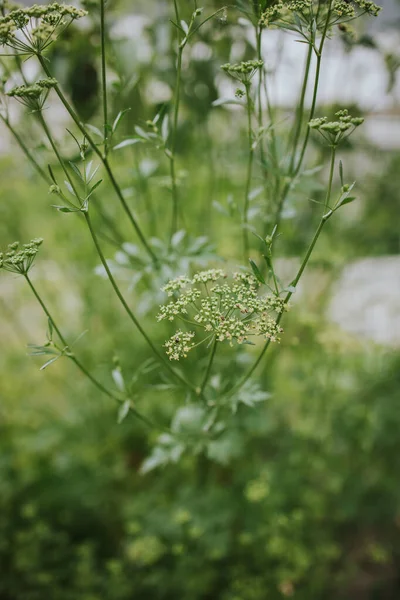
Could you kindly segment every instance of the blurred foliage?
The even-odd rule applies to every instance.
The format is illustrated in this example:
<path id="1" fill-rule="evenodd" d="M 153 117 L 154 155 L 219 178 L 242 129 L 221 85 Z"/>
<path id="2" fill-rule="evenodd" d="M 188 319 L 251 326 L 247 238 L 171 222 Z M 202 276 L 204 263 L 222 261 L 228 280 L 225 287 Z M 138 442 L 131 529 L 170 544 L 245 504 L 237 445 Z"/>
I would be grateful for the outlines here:
<path id="1" fill-rule="evenodd" d="M 290 313 L 280 348 L 271 353 L 258 379 L 236 405 L 236 417 L 216 439 L 199 444 L 198 451 L 174 461 L 178 449 L 157 445 L 159 435 L 130 417 L 118 426 L 115 409 L 62 359 L 46 373 L 38 373 L 39 363 L 20 352 L 26 342 L 42 342 L 47 323 L 24 288 L 10 277 L 0 281 L 0 373 L 0 600 L 137 600 L 278 600 L 286 597 L 301 600 L 397 600 L 400 593 L 400 490 L 397 482 L 400 465 L 400 358 L 372 344 L 359 342 L 325 321 L 326 288 L 316 290 Z M 245 151 L 237 138 L 243 134 L 240 113 L 211 105 L 218 96 L 219 65 L 227 60 L 233 46 L 243 60 L 254 55 L 242 25 L 230 18 L 214 20 L 193 46 L 182 92 L 182 117 L 178 139 L 178 177 L 187 216 L 186 234 L 178 234 L 171 246 L 166 243 L 165 225 L 170 214 L 167 164 L 162 155 L 137 144 L 116 151 L 115 165 L 127 198 L 135 202 L 135 213 L 165 260 L 159 279 L 150 272 L 104 181 L 95 219 L 116 276 L 160 346 L 164 335 L 153 319 L 162 279 L 215 259 L 216 253 L 237 258 L 241 231 L 234 219 L 243 189 Z M 1 158 L 0 237 L 5 241 L 44 236 L 43 257 L 34 274 L 70 339 L 87 329 L 88 333 L 79 343 L 80 355 L 101 380 L 111 380 L 111 364 L 119 364 L 125 379 L 133 384 L 140 366 L 149 359 L 148 349 L 133 328 L 128 330 L 117 304 L 99 274 L 98 261 L 84 228 L 52 209 L 52 199 L 18 150 Z M 112 114 L 127 108 L 116 143 L 130 137 L 134 128 L 168 107 L 174 82 L 174 39 L 165 23 L 169 12 L 164 2 L 138 3 L 139 27 L 133 34 L 116 35 L 125 3 L 116 4 L 109 31 Z M 366 158 L 359 187 L 361 210 L 330 223 L 311 263 L 327 273 L 329 290 L 339 266 L 357 256 L 398 253 L 399 165 L 399 155 L 374 149 L 366 141 L 358 146 Z M 58 78 L 66 88 L 83 121 L 93 117 L 99 126 L 99 35 L 97 15 L 86 29 L 71 29 L 49 58 Z M 314 143 L 311 166 L 290 195 L 277 250 L 280 256 L 294 257 L 303 252 L 318 219 L 313 200 L 322 200 L 325 150 Z M 178 405 L 177 396 L 168 386 L 153 388 L 141 385 L 135 398 L 138 408 L 158 422 L 167 423 Z M 233 366 L 228 352 L 221 355 L 221 374 L 228 380 L 249 361 L 250 349 Z M 191 427 L 199 415 L 189 404 L 180 409 L 180 426 Z M 198 381 L 200 358 L 196 354 L 187 367 L 191 381 Z M 53 160 L 44 144 L 32 144 L 43 165 Z M 76 150 L 67 136 L 59 132 L 65 154 L 73 161 Z M 251 218 L 262 233 L 263 215 L 254 201 Z M 161 463 L 175 462 L 153 472 L 148 468 L 154 457 Z M 35 140 L 35 124 L 22 122 Z M 217 396 L 220 382 L 216 376 L 210 381 Z M 348 158 L 354 148 L 348 143 L 341 156 Z M 387 61 L 392 78 L 396 60 Z M 284 123 L 287 115 L 283 109 L 277 119 Z M 285 145 L 277 131 L 277 146 Z M 377 168 L 366 174 L 371 161 Z M 360 168 L 350 164 L 351 175 Z"/>

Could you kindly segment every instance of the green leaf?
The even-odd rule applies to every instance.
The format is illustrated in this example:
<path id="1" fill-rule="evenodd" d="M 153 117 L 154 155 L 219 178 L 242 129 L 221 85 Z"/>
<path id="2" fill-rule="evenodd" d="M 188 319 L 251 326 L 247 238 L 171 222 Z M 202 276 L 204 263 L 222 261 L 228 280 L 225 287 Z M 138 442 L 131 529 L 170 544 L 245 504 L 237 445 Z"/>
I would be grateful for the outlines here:
<path id="1" fill-rule="evenodd" d="M 88 198 L 101 184 L 103 180 L 101 179 L 98 181 L 90 188 L 89 193 L 87 197 Z"/>
<path id="2" fill-rule="evenodd" d="M 126 108 L 128 109 L 121 110 L 118 114 L 113 123 L 112 128 L 112 133 L 116 133 L 115 132 L 125 114 L 130 111 L 130 108 Z"/>
<path id="3" fill-rule="evenodd" d="M 244 102 L 230 97 L 222 97 L 212 102 L 212 107 L 217 107 L 229 104 L 238 105 L 244 106 Z"/>
<path id="4" fill-rule="evenodd" d="M 67 206 L 57 206 L 56 204 L 52 204 L 53 208 L 55 208 L 60 212 L 68 213 L 71 212 L 80 212 L 81 209 L 79 208 L 70 208 Z"/>
<path id="5" fill-rule="evenodd" d="M 61 355 L 57 355 L 46 362 L 45 364 L 40 367 L 40 371 L 44 370 L 45 369 L 59 359 Z"/>
<path id="6" fill-rule="evenodd" d="M 82 174 L 77 166 L 71 161 L 69 161 L 69 163 L 71 167 L 75 173 L 81 181 L 84 181 Z"/>
<path id="7" fill-rule="evenodd" d="M 112 377 L 116 386 L 120 391 L 124 392 L 125 390 L 125 383 L 120 369 L 118 368 L 117 368 L 112 371 Z"/>
<path id="8" fill-rule="evenodd" d="M 349 196 L 345 198 L 339 203 L 338 208 L 350 203 L 357 199 L 356 198 L 355 196 Z"/>
<path id="9" fill-rule="evenodd" d="M 51 205 L 55 208 L 60 212 L 65 213 L 69 213 L 80 212 L 80 209 L 75 208 L 71 208 L 64 206 Z"/>
<path id="10" fill-rule="evenodd" d="M 148 133 L 139 126 L 135 126 L 135 130 L 137 134 L 138 135 L 142 138 L 148 140 L 150 139 L 150 137 Z"/>
<path id="11" fill-rule="evenodd" d="M 76 197 L 76 195 L 70 183 L 66 180 L 64 180 L 64 183 L 69 192 L 75 197 Z"/>
<path id="12" fill-rule="evenodd" d="M 131 138 L 123 141 L 113 147 L 113 150 L 117 150 L 122 148 L 142 142 L 142 140 L 138 138 Z"/>
<path id="13" fill-rule="evenodd" d="M 263 255 L 263 257 L 265 260 L 269 269 L 272 270 L 273 270 L 273 267 L 271 257 L 270 255 Z"/>
<path id="14" fill-rule="evenodd" d="M 103 133 L 96 127 L 90 124 L 85 124 L 85 128 L 86 127 L 93 133 L 102 139 L 103 139 Z"/>
<path id="15" fill-rule="evenodd" d="M 341 160 L 340 159 L 339 166 L 339 172 L 341 184 L 342 188 L 344 185 L 343 166 L 343 164 Z"/>
<path id="16" fill-rule="evenodd" d="M 117 420 L 118 424 L 121 424 L 128 414 L 131 407 L 130 404 L 130 400 L 128 399 L 122 403 L 118 411 L 118 416 Z"/>
<path id="17" fill-rule="evenodd" d="M 259 282 L 265 285 L 266 284 L 265 280 L 256 264 L 255 263 L 252 259 L 249 259 L 249 262 L 252 269 L 254 275 Z"/>

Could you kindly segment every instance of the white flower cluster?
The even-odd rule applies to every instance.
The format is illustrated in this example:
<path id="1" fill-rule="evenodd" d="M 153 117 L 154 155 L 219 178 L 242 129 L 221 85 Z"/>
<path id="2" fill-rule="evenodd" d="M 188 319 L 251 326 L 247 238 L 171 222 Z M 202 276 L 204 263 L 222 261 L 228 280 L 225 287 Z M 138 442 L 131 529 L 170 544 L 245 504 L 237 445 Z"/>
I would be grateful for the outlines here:
<path id="1" fill-rule="evenodd" d="M 183 332 L 182 330 L 178 330 L 164 345 L 166 349 L 166 353 L 170 360 L 178 360 L 182 357 L 186 358 L 188 352 L 196 345 L 192 342 L 192 338 L 195 336 L 194 332 Z"/>
<path id="2" fill-rule="evenodd" d="M 192 279 L 182 276 L 170 281 L 162 289 L 170 296 L 174 296 L 174 300 L 162 306 L 157 317 L 158 321 L 179 319 L 202 330 L 206 335 L 200 343 L 214 339 L 218 342 L 228 341 L 232 346 L 234 341 L 239 344 L 249 342 L 251 337 L 259 336 L 274 342 L 279 340 L 279 335 L 282 331 L 272 314 L 279 314 L 288 309 L 283 299 L 275 295 L 260 295 L 260 284 L 253 275 L 246 273 L 234 273 L 231 281 L 218 282 L 221 280 L 227 280 L 229 276 L 221 269 L 212 269 L 196 273 Z M 180 330 L 166 342 L 167 354 L 172 361 L 185 356 L 195 345 L 192 340 L 195 331 L 184 333 Z"/>

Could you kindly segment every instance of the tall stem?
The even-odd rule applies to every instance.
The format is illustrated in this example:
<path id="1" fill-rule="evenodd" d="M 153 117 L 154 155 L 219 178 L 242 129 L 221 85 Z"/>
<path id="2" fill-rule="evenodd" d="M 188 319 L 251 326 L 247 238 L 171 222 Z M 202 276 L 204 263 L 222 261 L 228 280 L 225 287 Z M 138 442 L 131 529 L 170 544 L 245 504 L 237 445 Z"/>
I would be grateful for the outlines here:
<path id="1" fill-rule="evenodd" d="M 176 178 L 175 161 L 176 145 L 178 122 L 180 103 L 180 90 L 181 82 L 182 60 L 183 48 L 179 44 L 177 60 L 177 66 L 175 90 L 173 125 L 171 136 L 171 144 L 170 169 L 172 192 L 172 212 L 171 235 L 171 239 L 178 227 L 179 205 L 179 198 Z"/>
<path id="2" fill-rule="evenodd" d="M 102 94 L 103 110 L 104 144 L 104 155 L 107 156 L 108 152 L 108 117 L 107 94 L 106 64 L 105 39 L 105 0 L 100 0 L 100 23 L 101 45 L 101 61 L 102 83 Z"/>
<path id="3" fill-rule="evenodd" d="M 167 370 L 177 379 L 193 391 L 196 391 L 196 387 L 182 377 L 179 373 L 175 371 L 160 353 L 151 340 L 130 308 L 120 290 L 113 276 L 102 251 L 97 236 L 95 232 L 88 211 L 84 215 L 84 216 L 99 257 L 114 291 L 123 307 L 131 320 L 139 331 L 154 354 Z"/>
<path id="4" fill-rule="evenodd" d="M 288 303 L 292 296 L 308 263 L 320 235 L 325 224 L 332 215 L 333 214 L 330 210 L 326 211 L 329 205 L 331 194 L 335 163 L 336 149 L 333 145 L 331 149 L 331 156 L 329 177 L 325 201 L 324 212 L 310 244 L 308 248 L 295 278 L 291 284 L 294 289 L 293 291 L 289 291 L 285 297 L 284 302 Z M 251 376 L 258 366 L 271 343 L 271 339 L 268 339 L 256 361 L 242 379 L 234 386 L 230 392 L 232 394 L 242 387 Z M 283 311 L 277 317 L 275 322 L 278 326 L 283 316 Z"/>
<path id="5" fill-rule="evenodd" d="M 103 155 L 93 140 L 90 134 L 82 124 L 58 85 L 57 84 L 54 88 L 60 100 L 78 128 L 84 136 L 93 150 L 102 162 L 105 168 L 111 183 L 124 210 L 128 217 L 128 218 L 146 251 L 153 261 L 155 263 L 157 263 L 157 258 L 153 251 L 148 244 L 145 237 L 129 207 L 124 197 L 121 189 L 117 182 L 109 164 L 107 157 L 103 156 Z M 39 53 L 37 57 L 44 71 L 48 77 L 52 77 L 52 74 L 47 65 L 44 57 Z"/>
<path id="6" fill-rule="evenodd" d="M 292 173 L 294 166 L 296 158 L 296 153 L 298 144 L 303 122 L 304 104 L 307 87 L 309 76 L 313 48 L 311 44 L 309 44 L 307 54 L 304 74 L 299 103 L 296 114 L 296 119 L 295 130 L 293 140 L 293 145 L 290 163 L 289 168 L 289 173 Z"/>
<path id="7" fill-rule="evenodd" d="M 254 152 L 253 148 L 252 129 L 252 112 L 250 92 L 250 83 L 245 84 L 246 94 L 247 122 L 248 144 L 248 157 L 244 204 L 243 213 L 243 247 L 245 264 L 247 264 L 249 256 L 249 243 L 248 220 L 249 199 L 252 175 L 253 159 Z"/>
<path id="8" fill-rule="evenodd" d="M 316 53 L 317 62 L 316 67 L 312 102 L 308 121 L 312 120 L 314 116 L 315 112 L 319 82 L 322 57 L 322 53 L 327 35 L 332 9 L 332 4 L 333 0 L 330 0 L 327 16 L 325 23 L 318 50 Z M 308 144 L 310 132 L 310 128 L 307 128 L 305 137 L 299 159 L 298 163 L 294 172 L 293 177 L 297 176 L 302 164 Z"/>
<path id="9" fill-rule="evenodd" d="M 41 111 L 38 111 L 37 115 L 40 123 L 42 126 L 48 140 L 56 157 L 78 201 L 79 199 L 79 193 L 69 172 L 65 165 L 63 160 L 54 141 L 50 131 Z"/>
<path id="10" fill-rule="evenodd" d="M 213 343 L 213 344 L 207 368 L 202 382 L 200 390 L 200 394 L 203 394 L 210 375 L 217 347 L 218 342 L 216 338 Z"/>
<path id="11" fill-rule="evenodd" d="M 318 49 L 316 50 L 314 45 L 314 50 L 317 60 L 314 80 L 312 102 L 308 119 L 309 122 L 314 117 L 317 99 L 319 85 L 322 56 L 323 50 L 327 35 L 331 14 L 333 0 L 329 0 L 329 4 L 328 11 L 323 31 Z M 280 225 L 283 207 L 293 181 L 297 176 L 301 168 L 308 145 L 310 133 L 310 128 L 307 127 L 298 162 L 294 169 L 290 175 L 290 181 L 285 186 L 280 197 L 275 215 L 275 224 Z"/>

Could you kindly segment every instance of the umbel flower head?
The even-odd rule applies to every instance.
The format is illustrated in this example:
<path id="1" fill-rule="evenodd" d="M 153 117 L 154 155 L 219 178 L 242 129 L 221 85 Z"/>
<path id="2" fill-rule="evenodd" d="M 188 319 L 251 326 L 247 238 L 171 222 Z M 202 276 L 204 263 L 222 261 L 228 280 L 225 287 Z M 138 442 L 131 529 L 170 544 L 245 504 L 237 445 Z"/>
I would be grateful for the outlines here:
<path id="1" fill-rule="evenodd" d="M 7 14 L 0 18 L 0 45 L 4 45 L 13 49 L 19 54 L 31 55 L 32 54 L 40 54 L 57 39 L 58 35 L 66 29 L 73 21 L 86 15 L 86 11 L 75 7 L 55 2 L 48 5 L 35 5 L 25 8 L 19 8 L 12 10 Z"/>
<path id="2" fill-rule="evenodd" d="M 310 33 L 314 28 L 320 32 L 324 30 L 328 18 L 328 28 L 332 28 L 333 26 L 356 18 L 365 14 L 372 16 L 377 16 L 382 8 L 370 0 L 334 0 L 330 3 L 321 3 L 314 0 L 281 0 L 270 6 L 262 13 L 260 20 L 260 25 L 266 27 L 278 27 L 299 33 L 306 38 L 308 37 L 306 32 Z"/>
<path id="3" fill-rule="evenodd" d="M 245 85 L 249 85 L 251 80 L 257 71 L 258 69 L 262 68 L 264 64 L 262 60 L 252 60 L 234 64 L 227 63 L 221 66 L 221 69 L 238 81 Z"/>
<path id="4" fill-rule="evenodd" d="M 23 275 L 27 275 L 33 264 L 43 240 L 42 238 L 37 238 L 32 240 L 28 243 L 21 246 L 19 242 L 17 241 L 9 245 L 7 251 L 4 253 L 0 252 L 0 268 L 10 272 Z"/>
<path id="5" fill-rule="evenodd" d="M 337 146 L 343 139 L 347 137 L 359 126 L 364 122 L 364 118 L 360 117 L 352 117 L 346 108 L 335 113 L 335 116 L 339 118 L 335 121 L 328 121 L 328 117 L 316 118 L 311 120 L 308 125 L 312 129 L 318 131 L 331 146 Z"/>
<path id="6" fill-rule="evenodd" d="M 13 97 L 21 103 L 34 111 L 38 111 L 42 109 L 50 91 L 54 87 L 58 84 L 57 80 L 53 78 L 46 78 L 39 81 L 32 85 L 24 85 L 16 87 L 7 92 L 7 96 Z"/>
<path id="7" fill-rule="evenodd" d="M 187 356 L 188 352 L 197 345 L 204 342 L 229 342 L 232 347 L 234 343 L 240 344 L 251 343 L 251 339 L 258 337 L 275 342 L 279 341 L 279 335 L 282 331 L 273 315 L 279 314 L 288 309 L 283 299 L 275 295 L 259 295 L 260 284 L 253 275 L 244 272 L 234 273 L 230 280 L 222 269 L 211 269 L 196 273 L 192 279 L 182 276 L 170 281 L 162 288 L 173 300 L 162 306 L 157 317 L 158 321 L 166 320 L 173 321 L 177 319 L 198 329 L 203 335 L 198 344 L 194 343 L 195 331 L 184 332 L 180 329 L 164 344 L 169 360 L 177 360 Z"/>

